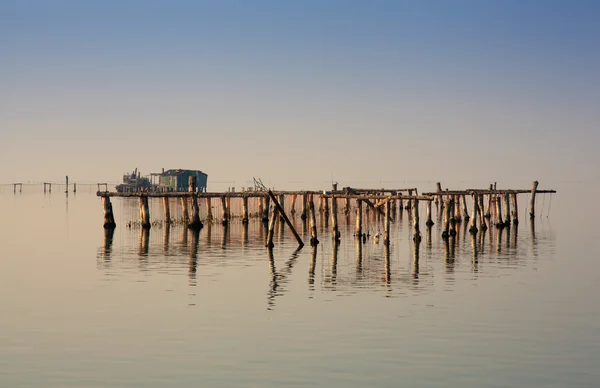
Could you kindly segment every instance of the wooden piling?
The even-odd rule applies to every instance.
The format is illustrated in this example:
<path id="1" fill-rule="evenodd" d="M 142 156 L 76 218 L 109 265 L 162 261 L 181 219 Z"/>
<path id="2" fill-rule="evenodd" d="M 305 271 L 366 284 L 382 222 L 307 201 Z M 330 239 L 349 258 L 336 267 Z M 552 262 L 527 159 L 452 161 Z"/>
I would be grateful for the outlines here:
<path id="1" fill-rule="evenodd" d="M 496 227 L 500 229 L 504 228 L 504 223 L 502 217 L 502 206 L 500 198 L 496 197 L 495 203 L 496 205 Z"/>
<path id="2" fill-rule="evenodd" d="M 484 218 L 491 219 L 492 201 L 492 196 L 494 196 L 490 193 L 489 195 L 488 193 L 488 206 L 486 210 L 485 216 L 486 217 Z M 489 189 L 491 191 L 493 191 L 493 184 L 490 184 Z"/>
<path id="3" fill-rule="evenodd" d="M 408 199 L 408 201 L 406 205 L 405 209 L 410 211 L 412 206 L 412 204 L 411 199 Z M 412 189 L 408 189 L 408 195 L 411 196 L 412 196 L 413 191 Z"/>
<path id="4" fill-rule="evenodd" d="M 182 211 L 182 215 L 184 222 L 189 222 L 189 214 L 188 210 L 187 197 L 181 197 L 180 200 Z"/>
<path id="5" fill-rule="evenodd" d="M 68 176 L 64 177 L 66 178 L 66 186 L 65 193 L 67 193 L 68 195 L 69 187 L 69 180 Z"/>
<path id="6" fill-rule="evenodd" d="M 510 198 L 509 194 L 504 194 L 504 198 L 505 204 L 504 203 L 505 209 L 504 208 L 505 215 L 504 220 L 505 226 L 509 227 L 511 223 L 511 213 L 510 202 Z"/>
<path id="7" fill-rule="evenodd" d="M 349 214 L 350 212 L 350 199 L 351 198 L 347 197 L 345 199 L 345 206 L 344 210 L 345 214 Z"/>
<path id="8" fill-rule="evenodd" d="M 105 229 L 113 229 L 117 226 L 114 219 L 114 215 L 111 202 L 109 196 L 103 196 L 102 198 L 104 217 L 104 225 L 103 225 Z"/>
<path id="9" fill-rule="evenodd" d="M 268 191 L 270 197 L 273 202 L 273 203 L 278 210 L 282 217 L 285 221 L 292 232 L 298 243 L 300 248 L 301 248 L 305 245 L 304 244 L 302 240 L 296 231 L 286 214 L 283 208 L 278 202 L 271 190 Z"/>
<path id="10" fill-rule="evenodd" d="M 390 216 L 389 218 L 390 210 L 390 201 L 386 201 L 385 206 L 385 210 L 384 231 L 384 244 L 389 246 L 390 242 Z"/>
<path id="11" fill-rule="evenodd" d="M 232 215 L 231 206 L 231 197 L 226 197 L 226 213 L 227 219 L 231 219 Z"/>
<path id="12" fill-rule="evenodd" d="M 199 214 L 198 196 L 194 196 L 191 198 L 192 206 L 192 216 L 189 224 L 187 225 L 189 229 L 197 230 L 201 229 L 203 226 L 202 222 L 200 221 Z"/>
<path id="13" fill-rule="evenodd" d="M 221 196 L 220 199 L 221 199 L 222 211 L 222 219 L 221 221 L 222 225 L 226 225 L 228 221 L 228 216 L 227 201 L 225 196 Z"/>
<path id="14" fill-rule="evenodd" d="M 272 212 L 271 211 L 271 216 L 269 222 L 269 226 L 267 238 L 266 247 L 271 248 L 275 247 L 274 246 L 273 240 L 276 221 L 277 221 L 278 214 L 278 210 L 275 206 Z"/>
<path id="15" fill-rule="evenodd" d="M 76 187 L 76 183 L 73 183 L 73 193 L 76 193 L 77 189 Z"/>
<path id="16" fill-rule="evenodd" d="M 473 204 L 473 216 L 470 220 L 470 226 L 469 231 L 471 234 L 475 234 L 478 232 L 477 223 L 477 219 L 479 211 L 479 201 L 478 194 L 474 193 L 472 194 Z"/>
<path id="17" fill-rule="evenodd" d="M 459 195 L 455 195 L 453 204 L 454 208 L 454 216 L 455 222 L 461 223 L 462 221 L 461 208 L 461 196 Z"/>
<path id="18" fill-rule="evenodd" d="M 303 195 L 302 193 L 301 215 L 301 219 L 304 220 L 307 218 L 307 195 L 305 192 Z M 312 200 L 312 195 L 311 197 L 311 202 Z"/>
<path id="19" fill-rule="evenodd" d="M 264 198 L 265 204 L 264 208 L 264 212 L 262 218 L 263 223 L 264 223 L 268 222 L 269 218 L 270 206 L 270 197 L 268 196 Z"/>
<path id="20" fill-rule="evenodd" d="M 427 201 L 426 214 L 426 218 L 427 218 L 426 222 L 426 226 L 430 227 L 434 225 L 434 223 L 432 220 L 432 201 Z M 438 198 L 438 196 L 435 197 Z"/>
<path id="21" fill-rule="evenodd" d="M 338 241 L 340 237 L 340 233 L 338 229 L 337 210 L 337 201 L 336 197 L 331 197 L 331 210 L 332 232 L 332 239 L 337 242 Z"/>
<path id="22" fill-rule="evenodd" d="M 316 215 L 315 208 L 313 200 L 313 196 L 311 194 L 309 202 L 310 218 L 311 239 L 310 242 L 311 246 L 315 246 L 320 243 L 317 237 L 317 230 Z"/>
<path id="23" fill-rule="evenodd" d="M 258 212 L 258 216 L 262 218 L 262 217 L 264 213 L 264 199 L 265 198 L 261 197 L 259 198 L 258 199 L 258 207 L 259 205 Z"/>
<path id="24" fill-rule="evenodd" d="M 456 236 L 456 220 L 454 219 L 455 211 L 455 202 L 451 197 L 449 205 L 450 223 L 450 233 L 449 231 L 450 236 Z"/>
<path id="25" fill-rule="evenodd" d="M 530 202 L 529 209 L 530 218 L 533 219 L 535 216 L 535 203 L 536 191 L 539 183 L 538 181 L 534 181 L 532 186 Z"/>
<path id="26" fill-rule="evenodd" d="M 324 197 L 324 212 L 326 217 L 327 217 L 330 211 L 329 202 L 328 198 Z"/>
<path id="27" fill-rule="evenodd" d="M 279 202 L 278 202 L 280 206 L 279 214 L 281 219 L 283 219 L 283 216 L 282 211 L 284 211 L 285 207 L 285 196 L 284 194 L 280 194 L 279 197 Z M 274 205 L 277 201 L 277 200 L 272 198 L 274 203 Z"/>
<path id="28" fill-rule="evenodd" d="M 466 195 L 462 194 L 461 197 L 463 208 L 462 206 L 463 214 L 463 218 L 465 221 L 469 221 L 470 220 L 470 216 L 468 212 L 468 209 L 466 199 Z"/>
<path id="29" fill-rule="evenodd" d="M 164 220 L 166 223 L 170 223 L 171 221 L 170 211 L 169 202 L 169 198 L 167 197 L 163 197 L 162 200 L 163 206 Z"/>
<path id="30" fill-rule="evenodd" d="M 143 195 L 139 197 L 140 213 L 141 227 L 144 229 L 149 229 L 151 226 L 150 219 L 150 215 L 148 201 L 148 196 Z"/>
<path id="31" fill-rule="evenodd" d="M 449 236 L 450 226 L 451 208 L 450 204 L 451 202 L 450 197 L 448 197 L 443 204 L 444 205 L 443 210 L 444 217 L 443 222 L 443 227 L 442 238 L 447 239 Z"/>
<path id="32" fill-rule="evenodd" d="M 207 212 L 207 221 L 211 222 L 213 218 L 212 209 L 211 197 L 207 197 L 206 196 L 205 201 Z"/>
<path id="33" fill-rule="evenodd" d="M 414 198 L 413 203 L 413 241 L 417 242 L 417 243 L 421 241 L 421 237 L 419 225 L 419 200 Z"/>
<path id="34" fill-rule="evenodd" d="M 248 197 L 243 197 L 242 200 L 242 224 L 246 225 L 249 221 L 248 208 Z"/>
<path id="35" fill-rule="evenodd" d="M 512 211 L 513 219 L 513 225 L 518 225 L 519 222 L 518 217 L 518 212 L 517 195 L 518 194 L 514 193 L 512 195 L 511 193 L 513 204 L 513 213 Z"/>
<path id="36" fill-rule="evenodd" d="M 291 208 L 290 212 L 293 216 L 296 213 L 295 206 L 297 198 L 297 194 L 292 194 Z"/>
<path id="37" fill-rule="evenodd" d="M 358 199 L 356 205 L 356 220 L 355 233 L 355 237 L 360 240 L 362 237 L 362 200 Z"/>

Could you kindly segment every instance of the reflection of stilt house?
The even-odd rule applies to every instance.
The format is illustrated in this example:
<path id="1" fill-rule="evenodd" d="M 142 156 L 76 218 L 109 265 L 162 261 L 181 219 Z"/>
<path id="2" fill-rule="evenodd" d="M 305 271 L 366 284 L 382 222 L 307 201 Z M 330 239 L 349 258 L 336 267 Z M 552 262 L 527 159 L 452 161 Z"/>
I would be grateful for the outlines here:
<path id="1" fill-rule="evenodd" d="M 197 170 L 171 169 L 158 174 L 151 174 L 159 177 L 158 186 L 158 191 L 179 192 L 185 192 L 189 190 L 188 181 L 189 183 L 189 177 L 196 176 L 197 191 L 202 192 L 206 191 L 207 185 L 207 175 L 201 171 Z"/>

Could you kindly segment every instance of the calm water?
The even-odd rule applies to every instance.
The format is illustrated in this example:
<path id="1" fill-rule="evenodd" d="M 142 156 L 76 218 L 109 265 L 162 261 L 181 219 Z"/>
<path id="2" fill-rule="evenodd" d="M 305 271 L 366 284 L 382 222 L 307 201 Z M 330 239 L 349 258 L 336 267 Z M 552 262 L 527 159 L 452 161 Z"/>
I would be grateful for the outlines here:
<path id="1" fill-rule="evenodd" d="M 40 187 L 24 187 L 23 194 L 12 194 L 12 187 L 0 187 L 0 309 L 0 387 L 163 387 L 167 386 L 278 387 L 365 387 L 369 386 L 460 387 L 599 387 L 600 381 L 600 303 L 594 301 L 598 293 L 600 216 L 594 200 L 600 191 L 595 185 L 554 186 L 560 194 L 538 198 L 538 215 L 533 228 L 525 214 L 528 196 L 521 196 L 520 225 L 500 233 L 495 229 L 474 239 L 460 227 L 457 239 L 445 245 L 437 222 L 416 251 L 413 245 L 407 212 L 394 223 L 390 249 L 370 238 L 362 247 L 355 244 L 351 226 L 343 226 L 342 243 L 336 251 L 319 224 L 320 242 L 317 251 L 308 246 L 298 251 L 289 231 L 276 232 L 272 256 L 264 249 L 265 232 L 259 222 L 251 222 L 246 231 L 237 219 L 226 229 L 219 225 L 204 228 L 197 236 L 179 226 L 168 228 L 157 225 L 147 234 L 125 223 L 137 217 L 137 203 L 118 199 L 113 201 L 118 225 L 112 237 L 103 231 L 100 199 L 83 187 L 76 195 L 57 192 L 44 195 Z M 152 204 L 153 218 L 160 218 L 160 204 Z M 295 223 L 302 234 L 302 221 L 296 216 Z M 372 234 L 378 228 L 372 219 L 369 225 Z"/>

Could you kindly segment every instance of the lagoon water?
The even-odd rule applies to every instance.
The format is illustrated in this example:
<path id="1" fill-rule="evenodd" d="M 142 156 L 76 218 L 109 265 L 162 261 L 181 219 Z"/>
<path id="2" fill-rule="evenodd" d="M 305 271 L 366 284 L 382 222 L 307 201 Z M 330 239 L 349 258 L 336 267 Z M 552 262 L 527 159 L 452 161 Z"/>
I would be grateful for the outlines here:
<path id="1" fill-rule="evenodd" d="M 559 194 L 538 197 L 538 214 L 532 226 L 526 214 L 527 195 L 520 196 L 520 225 L 500 233 L 495 228 L 473 239 L 461 225 L 457 238 L 445 245 L 437 222 L 428 238 L 422 215 L 423 240 L 416 251 L 407 212 L 393 224 L 390 250 L 370 239 L 360 247 L 354 241 L 352 228 L 341 216 L 342 236 L 339 248 L 333 249 L 330 236 L 319 223 L 320 246 L 315 250 L 308 245 L 299 251 L 288 229 L 276 234 L 272 256 L 264 247 L 265 231 L 260 222 L 252 220 L 246 232 L 237 219 L 226 229 L 217 224 L 205 228 L 197 235 L 180 226 L 154 226 L 148 235 L 126 223 L 137 217 L 137 203 L 124 199 L 112 200 L 118 225 L 112 237 L 103 230 L 101 203 L 91 188 L 81 188 L 77 194 L 43 193 L 41 187 L 24 186 L 22 194 L 13 194 L 11 186 L 0 187 L 0 387 L 8 387 L 380 387 L 598 387 L 600 383 L 600 312 L 598 276 L 600 269 L 598 236 L 600 225 L 595 199 L 600 192 L 597 186 L 578 184 L 555 186 Z M 152 205 L 153 219 L 161 215 L 159 203 Z M 372 219 L 368 227 L 373 234 L 378 228 Z M 294 221 L 302 233 L 302 223 L 297 215 Z"/>

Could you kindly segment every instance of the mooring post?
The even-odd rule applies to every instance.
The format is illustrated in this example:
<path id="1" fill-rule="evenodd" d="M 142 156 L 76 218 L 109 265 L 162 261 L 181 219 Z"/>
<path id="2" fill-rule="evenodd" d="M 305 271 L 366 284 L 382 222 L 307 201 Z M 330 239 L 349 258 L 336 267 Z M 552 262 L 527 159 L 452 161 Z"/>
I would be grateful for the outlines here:
<path id="1" fill-rule="evenodd" d="M 478 205 L 479 203 L 478 209 L 478 213 L 480 224 L 480 228 L 483 232 L 484 231 L 488 229 L 484 212 L 484 195 L 482 194 L 475 194 L 478 199 Z"/>
<path id="2" fill-rule="evenodd" d="M 324 198 L 324 209 L 325 217 L 329 218 L 328 217 L 329 213 L 330 213 L 329 200 L 327 197 L 323 196 Z"/>
<path id="3" fill-rule="evenodd" d="M 419 200 L 414 198 L 413 203 L 413 228 L 414 230 L 413 241 L 418 242 L 420 242 L 421 238 L 419 224 Z"/>
<path id="4" fill-rule="evenodd" d="M 516 193 L 512 193 L 513 207 L 513 221 L 512 221 L 514 225 L 518 225 L 519 222 L 518 217 L 518 212 L 517 195 Z"/>
<path id="5" fill-rule="evenodd" d="M 357 198 L 356 209 L 356 220 L 355 233 L 355 237 L 360 240 L 362 237 L 362 200 L 358 199 Z"/>
<path id="6" fill-rule="evenodd" d="M 171 222 L 170 211 L 169 203 L 169 199 L 168 197 L 164 197 L 162 198 L 164 214 L 164 219 L 166 223 L 170 223 Z"/>
<path id="7" fill-rule="evenodd" d="M 470 220 L 470 226 L 469 231 L 471 234 L 475 234 L 478 232 L 477 223 L 477 219 L 479 211 L 479 203 L 478 194 L 476 193 L 472 193 L 473 205 L 473 216 Z"/>
<path id="8" fill-rule="evenodd" d="M 144 229 L 149 229 L 151 226 L 150 219 L 150 215 L 148 201 L 148 197 L 147 195 L 143 195 L 139 197 L 140 212 L 141 226 Z"/>
<path id="9" fill-rule="evenodd" d="M 102 198 L 104 217 L 104 226 L 103 224 L 104 229 L 114 229 L 116 226 L 111 202 L 109 196 L 103 196 Z"/>
<path id="10" fill-rule="evenodd" d="M 189 222 L 189 214 L 188 210 L 187 197 L 182 196 L 181 198 L 180 196 L 180 200 L 182 211 L 182 215 L 184 222 Z"/>
<path id="11" fill-rule="evenodd" d="M 344 212 L 345 214 L 349 214 L 350 210 L 350 199 L 347 195 L 345 198 L 345 205 Z"/>
<path id="12" fill-rule="evenodd" d="M 197 230 L 201 229 L 203 226 L 202 222 L 200 221 L 199 214 L 199 210 L 198 199 L 197 195 L 193 195 L 191 199 L 192 203 L 192 214 L 191 221 L 188 225 L 188 228 L 192 229 Z"/>
<path id="13" fill-rule="evenodd" d="M 268 193 L 275 206 L 281 214 L 281 215 L 289 227 L 292 232 L 298 243 L 300 248 L 301 248 L 305 245 L 304 244 L 301 238 L 298 234 L 290 221 L 281 205 L 278 202 L 271 190 L 269 190 Z"/>
<path id="14" fill-rule="evenodd" d="M 426 226 L 430 227 L 434 225 L 434 223 L 432 220 L 432 201 L 427 201 L 426 214 Z M 438 200 L 438 197 L 440 196 L 435 196 L 436 200 Z"/>
<path id="15" fill-rule="evenodd" d="M 232 215 L 231 202 L 231 197 L 227 196 L 226 199 L 226 214 L 228 219 L 231 219 Z"/>
<path id="16" fill-rule="evenodd" d="M 270 217 L 268 231 L 266 246 L 266 247 L 271 248 L 275 247 L 274 246 L 273 240 L 276 221 L 277 221 L 278 214 L 278 210 L 275 206 Z"/>
<path id="17" fill-rule="evenodd" d="M 507 194 L 504 194 L 505 208 L 505 215 L 504 220 L 505 226 L 509 227 L 511 223 L 511 214 L 510 201 L 510 197 L 509 193 L 505 193 Z"/>
<path id="18" fill-rule="evenodd" d="M 331 210 L 332 232 L 332 238 L 334 241 L 338 241 L 340 237 L 340 233 L 338 229 L 337 214 L 337 199 L 334 195 L 331 198 Z"/>
<path id="19" fill-rule="evenodd" d="M 258 200 L 258 206 L 259 204 L 258 213 L 258 217 L 262 218 L 264 213 L 264 197 L 259 197 Z"/>
<path id="20" fill-rule="evenodd" d="M 305 193 L 303 194 L 302 195 L 302 205 L 301 207 L 302 211 L 301 215 L 301 219 L 304 220 L 307 218 L 307 194 Z M 312 201 L 312 195 L 310 200 Z"/>
<path id="21" fill-rule="evenodd" d="M 410 211 L 412 206 L 412 200 L 410 199 L 409 198 L 406 207 L 404 208 Z M 413 193 L 413 189 L 408 189 L 408 195 L 411 196 L 412 196 Z"/>
<path id="22" fill-rule="evenodd" d="M 222 219 L 221 221 L 222 225 L 226 225 L 228 221 L 228 213 L 226 197 L 225 196 L 221 196 L 222 214 Z"/>
<path id="23" fill-rule="evenodd" d="M 504 228 L 504 223 L 502 217 L 502 208 L 501 199 L 498 197 L 496 197 L 496 202 L 495 200 L 496 208 L 496 227 L 500 229 Z"/>
<path id="24" fill-rule="evenodd" d="M 320 195 L 319 196 L 319 207 L 318 209 L 319 213 L 325 212 L 324 211 L 324 198 L 322 194 Z"/>
<path id="25" fill-rule="evenodd" d="M 211 222 L 213 218 L 212 209 L 211 197 L 207 197 L 206 196 L 205 201 L 207 212 L 207 221 Z"/>
<path id="26" fill-rule="evenodd" d="M 390 202 L 389 200 L 385 202 L 385 207 L 384 236 L 384 244 L 389 246 L 390 242 Z"/>
<path id="27" fill-rule="evenodd" d="M 443 207 L 443 197 L 442 199 L 439 195 L 435 197 L 436 206 L 437 205 L 442 205 Z M 437 182 L 436 185 L 436 192 L 441 194 L 442 190 L 441 182 Z"/>
<path id="28" fill-rule="evenodd" d="M 320 242 L 317 238 L 317 232 L 316 215 L 315 208 L 313 200 L 313 196 L 311 194 L 309 203 L 310 217 L 311 238 L 310 242 L 311 246 L 315 246 Z"/>
<path id="29" fill-rule="evenodd" d="M 242 224 L 248 224 L 249 220 L 248 209 L 248 197 L 246 196 L 245 195 L 242 199 Z"/>
<path id="30" fill-rule="evenodd" d="M 530 203 L 530 207 L 529 212 L 531 220 L 535 217 L 535 201 L 536 191 L 539 183 L 538 181 L 534 181 L 532 187 Z"/>

